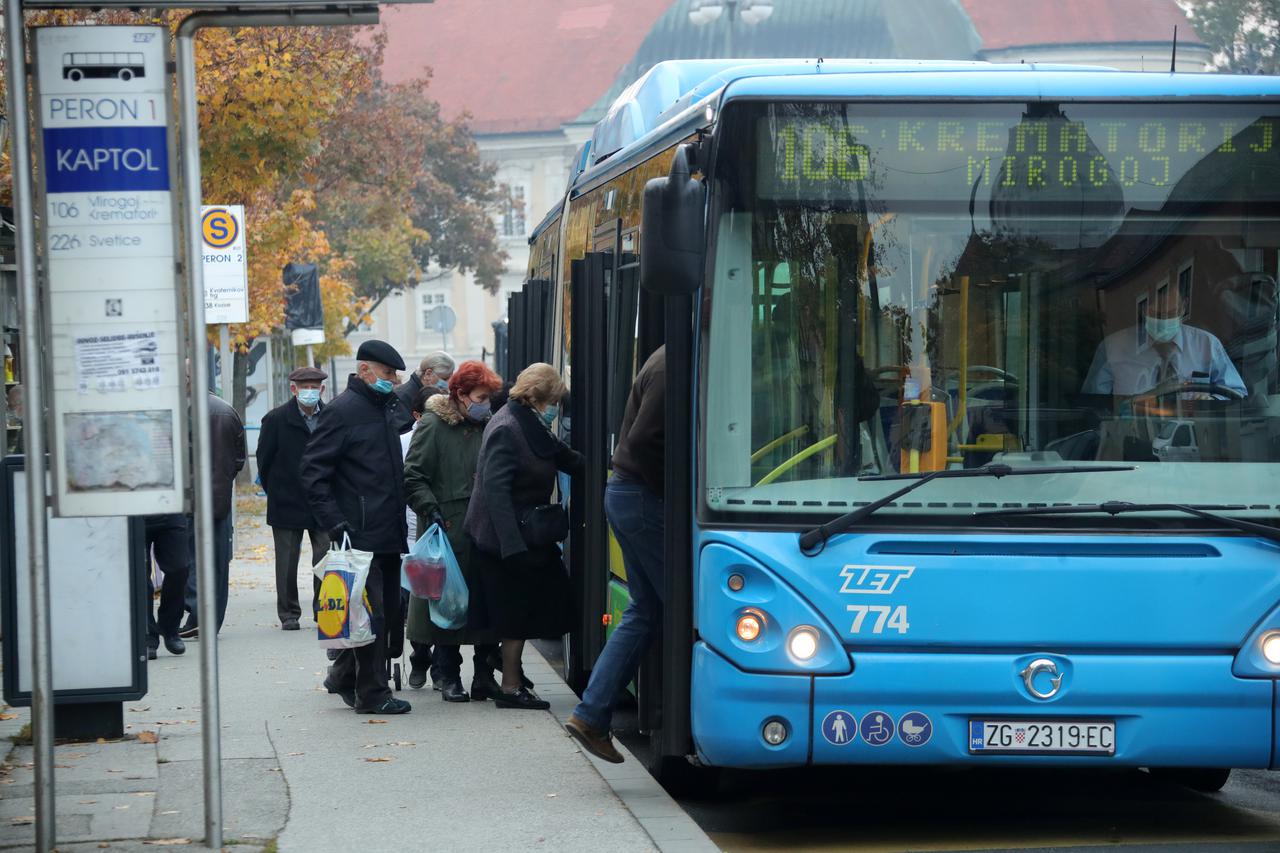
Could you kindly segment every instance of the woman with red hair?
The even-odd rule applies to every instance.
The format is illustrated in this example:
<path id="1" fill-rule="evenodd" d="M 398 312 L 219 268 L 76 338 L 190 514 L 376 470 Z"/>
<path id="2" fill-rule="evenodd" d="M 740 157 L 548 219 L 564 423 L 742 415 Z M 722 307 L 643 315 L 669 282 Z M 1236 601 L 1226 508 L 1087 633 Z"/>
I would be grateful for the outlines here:
<path id="1" fill-rule="evenodd" d="M 484 428 L 490 416 L 489 396 L 503 386 L 499 377 L 480 361 L 468 361 L 459 365 L 448 381 L 448 392 L 434 395 L 425 403 L 422 418 L 415 430 L 404 465 L 407 502 L 418 517 L 417 530 L 424 533 L 432 522 L 439 523 L 445 532 L 470 589 L 479 589 L 479 582 L 473 576 L 470 539 L 463 530 L 463 524 L 472 491 Z M 426 599 L 412 598 L 409 604 L 407 634 L 412 642 L 435 645 L 433 664 L 439 675 L 438 687 L 444 701 L 461 702 L 494 698 L 500 694 L 490 659 L 497 659 L 497 638 L 487 631 L 464 628 L 454 631 L 440 629 L 430 621 Z M 469 697 L 461 683 L 461 644 L 474 646 L 474 673 Z M 425 673 L 411 673 L 410 686 L 425 684 Z M 415 665 L 425 668 L 431 662 L 414 660 Z"/>

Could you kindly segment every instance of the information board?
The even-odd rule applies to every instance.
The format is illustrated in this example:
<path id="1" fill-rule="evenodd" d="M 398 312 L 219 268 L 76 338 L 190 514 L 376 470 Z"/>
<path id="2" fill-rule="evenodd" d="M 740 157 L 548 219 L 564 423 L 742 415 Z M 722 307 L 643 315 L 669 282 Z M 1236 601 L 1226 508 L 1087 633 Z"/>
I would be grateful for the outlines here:
<path id="1" fill-rule="evenodd" d="M 176 265 L 178 221 L 169 117 L 168 30 L 161 27 L 80 26 L 40 28 L 35 31 L 36 91 L 38 95 L 42 229 L 47 283 L 44 306 L 50 350 L 50 429 L 55 508 L 59 516 L 116 516 L 182 512 L 187 439 L 180 288 Z"/>
<path id="2" fill-rule="evenodd" d="M 48 570 L 51 599 L 57 603 L 51 613 L 53 687 L 57 703 L 124 701 L 144 696 L 147 688 L 145 654 L 147 607 L 145 536 L 142 520 L 119 517 L 57 518 L 50 516 L 48 523 Z M 27 525 L 28 509 L 23 458 L 10 456 L 0 464 L 0 601 L 2 605 L 4 701 L 14 705 L 30 705 L 33 677 Z"/>
<path id="3" fill-rule="evenodd" d="M 248 323 L 249 313 L 244 207 L 240 205 L 202 206 L 201 211 L 203 274 L 207 325 Z"/>

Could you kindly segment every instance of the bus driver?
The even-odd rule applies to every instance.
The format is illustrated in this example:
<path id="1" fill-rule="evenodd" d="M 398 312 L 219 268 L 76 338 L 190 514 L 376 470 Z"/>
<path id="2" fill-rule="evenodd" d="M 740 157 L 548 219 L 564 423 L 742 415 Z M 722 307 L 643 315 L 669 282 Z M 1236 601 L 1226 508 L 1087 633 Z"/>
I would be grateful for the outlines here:
<path id="1" fill-rule="evenodd" d="M 1166 288 L 1162 288 L 1147 310 L 1142 331 L 1132 326 L 1109 335 L 1099 344 L 1082 389 L 1085 394 L 1132 396 L 1151 391 L 1167 383 L 1211 384 L 1233 389 L 1243 396 L 1248 393 L 1243 381 L 1218 338 L 1210 332 L 1184 323 L 1186 301 Z"/>

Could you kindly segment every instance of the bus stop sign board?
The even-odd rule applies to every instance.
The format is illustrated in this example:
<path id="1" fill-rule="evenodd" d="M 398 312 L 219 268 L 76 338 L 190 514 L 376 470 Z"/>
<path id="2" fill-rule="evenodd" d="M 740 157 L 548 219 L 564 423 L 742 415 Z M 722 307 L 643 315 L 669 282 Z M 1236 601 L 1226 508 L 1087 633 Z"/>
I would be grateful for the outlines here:
<path id="1" fill-rule="evenodd" d="M 59 516 L 117 516 L 182 512 L 187 441 L 179 286 L 175 263 L 177 240 L 169 116 L 168 29 L 161 27 L 40 27 L 35 33 L 43 226 L 47 283 L 44 309 L 49 333 L 50 429 L 55 505 Z"/>

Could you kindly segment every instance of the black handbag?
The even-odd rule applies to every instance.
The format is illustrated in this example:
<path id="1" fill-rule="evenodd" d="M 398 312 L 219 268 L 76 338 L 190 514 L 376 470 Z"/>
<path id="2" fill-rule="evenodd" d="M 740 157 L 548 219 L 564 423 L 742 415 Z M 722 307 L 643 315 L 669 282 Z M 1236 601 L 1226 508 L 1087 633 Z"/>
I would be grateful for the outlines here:
<path id="1" fill-rule="evenodd" d="M 520 528 L 523 540 L 529 548 L 544 548 L 556 545 L 567 537 L 569 530 L 569 521 L 567 513 L 561 504 L 546 504 L 534 507 L 526 511 L 520 519 Z"/>

